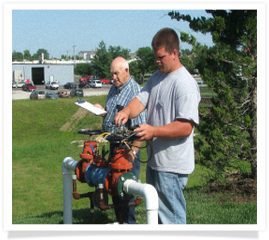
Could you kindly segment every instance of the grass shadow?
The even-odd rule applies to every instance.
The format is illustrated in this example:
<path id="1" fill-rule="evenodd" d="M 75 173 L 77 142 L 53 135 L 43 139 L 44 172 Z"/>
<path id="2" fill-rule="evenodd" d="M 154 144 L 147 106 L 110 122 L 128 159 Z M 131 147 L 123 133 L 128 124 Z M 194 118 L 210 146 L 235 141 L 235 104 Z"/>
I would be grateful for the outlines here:
<path id="1" fill-rule="evenodd" d="M 12 224 L 63 224 L 63 212 L 61 211 L 56 211 L 54 212 L 44 213 L 40 215 L 23 217 L 21 218 L 16 218 L 12 220 Z M 91 217 L 90 208 L 85 208 L 83 209 L 79 209 L 73 210 L 72 215 L 73 213 L 73 224 L 92 224 Z M 116 215 L 114 218 L 114 210 L 107 210 L 112 212 L 109 213 L 102 211 L 98 209 L 95 209 L 94 216 L 94 224 L 108 224 L 116 222 Z"/>

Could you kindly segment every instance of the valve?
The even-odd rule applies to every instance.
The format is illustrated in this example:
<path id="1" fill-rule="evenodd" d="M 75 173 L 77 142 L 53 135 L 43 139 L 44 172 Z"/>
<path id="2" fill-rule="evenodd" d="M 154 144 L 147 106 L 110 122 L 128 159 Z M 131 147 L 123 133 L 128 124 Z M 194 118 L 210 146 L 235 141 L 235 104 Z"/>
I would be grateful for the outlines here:
<path id="1" fill-rule="evenodd" d="M 119 196 L 120 198 L 125 200 L 133 197 L 123 193 L 122 189 L 123 179 L 132 179 L 136 180 L 136 177 L 130 171 L 134 165 L 129 161 L 128 150 L 122 147 L 122 140 L 126 138 L 126 136 L 118 135 L 108 135 L 105 139 L 116 146 L 111 155 L 110 158 L 106 158 L 99 153 L 97 141 L 89 140 L 85 141 L 83 151 L 80 155 L 81 159 L 78 163 L 76 168 L 76 172 L 77 178 L 80 182 L 85 183 L 92 187 L 96 187 L 100 184 L 103 184 L 104 188 L 107 192 L 109 194 L 113 196 Z M 89 130 L 83 129 L 78 131 L 79 134 L 86 134 L 91 136 L 94 135 L 101 134 L 104 132 L 97 130 Z M 102 150 L 103 154 L 106 151 Z"/>
<path id="2" fill-rule="evenodd" d="M 84 147 L 83 151 L 80 155 L 81 159 L 82 157 L 81 161 L 78 162 L 76 170 L 77 179 L 81 182 L 84 183 L 86 183 L 85 174 L 84 174 L 86 169 L 88 165 L 93 163 L 93 159 L 96 158 L 97 153 L 98 155 L 97 147 L 97 143 L 98 142 L 89 140 L 84 142 Z M 83 134 L 91 136 L 103 133 L 101 130 L 92 130 L 82 129 L 77 131 L 79 134 Z"/>
<path id="3" fill-rule="evenodd" d="M 87 183 L 91 187 L 95 187 L 95 191 L 84 194 L 77 194 L 76 180 L 73 180 L 73 195 L 76 200 L 80 199 L 84 197 L 89 197 L 91 201 L 91 211 L 94 212 L 94 206 L 102 210 L 106 210 L 114 208 L 121 209 L 119 214 L 122 214 L 122 209 L 131 206 L 138 206 L 141 202 L 141 198 L 139 197 L 133 202 L 129 202 L 133 197 L 133 195 L 128 194 L 123 191 L 123 184 L 128 179 L 138 180 L 130 170 L 133 168 L 133 164 L 129 160 L 128 150 L 123 147 L 124 142 L 126 139 L 130 141 L 134 139 L 136 134 L 132 131 L 129 131 L 125 129 L 119 131 L 119 134 L 104 133 L 100 130 L 90 130 L 82 129 L 77 132 L 80 134 L 85 134 L 90 136 L 95 135 L 99 135 L 98 140 L 89 140 L 84 142 L 84 147 L 82 152 L 80 155 L 81 159 L 76 166 L 75 173 L 78 180 L 83 183 Z M 114 146 L 113 150 L 112 147 L 108 158 L 104 157 L 110 151 L 106 151 L 104 144 L 102 151 L 99 150 L 98 141 L 102 135 L 105 135 L 105 139 Z M 108 194 L 112 196 L 117 196 L 128 203 L 123 206 L 119 204 L 115 206 L 113 204 L 109 205 L 108 202 Z M 92 223 L 94 219 L 92 215 Z"/>

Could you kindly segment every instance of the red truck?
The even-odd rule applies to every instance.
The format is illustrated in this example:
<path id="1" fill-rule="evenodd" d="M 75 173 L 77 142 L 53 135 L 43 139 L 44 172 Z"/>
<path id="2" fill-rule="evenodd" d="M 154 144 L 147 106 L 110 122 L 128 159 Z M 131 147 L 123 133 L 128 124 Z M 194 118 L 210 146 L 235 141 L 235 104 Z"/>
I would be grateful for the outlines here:
<path id="1" fill-rule="evenodd" d="M 86 76 L 79 79 L 80 83 L 81 82 L 85 81 L 83 82 L 89 82 L 91 80 L 91 76 L 90 75 L 86 75 Z"/>
<path id="2" fill-rule="evenodd" d="M 103 78 L 102 80 L 101 78 L 101 83 L 104 84 L 110 84 L 111 82 L 111 80 L 107 78 Z"/>
<path id="3" fill-rule="evenodd" d="M 35 87 L 32 83 L 26 83 L 22 86 L 22 90 L 27 91 L 32 91 L 36 89 L 36 85 Z"/>

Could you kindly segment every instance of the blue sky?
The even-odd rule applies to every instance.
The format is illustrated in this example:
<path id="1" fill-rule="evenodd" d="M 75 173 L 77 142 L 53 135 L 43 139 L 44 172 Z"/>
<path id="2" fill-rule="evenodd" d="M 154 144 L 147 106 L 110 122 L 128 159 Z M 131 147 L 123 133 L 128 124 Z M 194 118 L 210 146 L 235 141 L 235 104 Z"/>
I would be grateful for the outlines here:
<path id="1" fill-rule="evenodd" d="M 187 22 L 173 20 L 167 15 L 169 11 L 173 10 L 185 14 L 189 14 L 193 17 L 198 17 L 202 16 L 209 17 L 212 15 L 207 14 L 204 9 L 258 9 L 259 13 L 258 22 L 264 24 L 265 20 L 265 6 L 261 3 L 251 2 L 242 4 L 241 2 L 234 3 L 218 2 L 158 2 L 148 3 L 126 2 L 120 3 L 116 2 L 104 3 L 97 2 L 77 3 L 71 2 L 61 3 L 31 2 L 25 3 L 18 2 L 14 3 L 4 3 L 3 20 L 4 18 L 4 54 L 14 51 L 21 52 L 28 49 L 32 55 L 40 48 L 44 48 L 50 53 L 50 57 L 59 57 L 63 54 L 73 55 L 73 45 L 76 44 L 76 55 L 80 51 L 90 51 L 95 49 L 102 40 L 105 42 L 106 46 L 119 46 L 130 49 L 132 53 L 136 51 L 141 47 L 150 46 L 152 38 L 157 31 L 164 27 L 169 27 L 190 33 L 194 35 L 200 43 L 212 46 L 212 38 L 210 34 L 205 35 L 193 32 L 189 27 Z M 191 46 L 185 43 L 181 43 L 181 49 L 191 48 Z"/>
<path id="2" fill-rule="evenodd" d="M 90 51 L 95 49 L 102 40 L 105 42 L 106 46 L 119 46 L 130 49 L 132 53 L 136 51 L 141 47 L 150 46 L 152 38 L 157 31 L 164 27 L 169 27 L 193 34 L 201 44 L 212 45 L 211 35 L 205 35 L 191 31 L 188 26 L 187 22 L 180 22 L 173 20 L 167 15 L 170 10 L 109 10 L 25 10 L 21 9 L 17 10 L 12 9 L 12 51 L 22 52 L 27 49 L 30 50 L 31 55 L 37 52 L 37 50 L 42 48 L 47 50 L 51 57 L 59 57 L 63 54 L 73 55 L 73 45 L 76 44 L 76 54 L 80 51 Z M 194 17 L 209 16 L 204 10 L 189 10 L 171 9 L 185 14 L 189 14 Z M 190 48 L 189 44 L 183 43 L 181 46 L 182 49 Z"/>

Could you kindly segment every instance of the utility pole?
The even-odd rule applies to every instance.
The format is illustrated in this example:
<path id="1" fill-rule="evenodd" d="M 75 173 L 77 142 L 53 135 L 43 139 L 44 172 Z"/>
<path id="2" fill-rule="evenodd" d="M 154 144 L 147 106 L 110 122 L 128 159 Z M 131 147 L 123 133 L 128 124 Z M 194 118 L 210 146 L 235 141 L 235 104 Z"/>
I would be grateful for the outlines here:
<path id="1" fill-rule="evenodd" d="M 75 48 L 76 46 L 74 41 L 73 49 L 74 63 L 75 65 Z"/>

